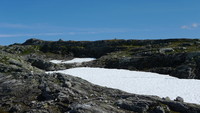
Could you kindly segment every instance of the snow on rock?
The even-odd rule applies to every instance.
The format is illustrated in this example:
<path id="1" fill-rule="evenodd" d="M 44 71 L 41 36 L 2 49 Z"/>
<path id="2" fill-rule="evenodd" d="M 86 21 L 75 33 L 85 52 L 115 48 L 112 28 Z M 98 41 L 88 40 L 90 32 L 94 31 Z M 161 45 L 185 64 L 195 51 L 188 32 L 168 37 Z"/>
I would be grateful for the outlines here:
<path id="1" fill-rule="evenodd" d="M 174 99 L 178 96 L 182 97 L 183 98 L 185 102 L 194 103 L 200 104 L 200 80 L 188 79 L 180 79 L 167 75 L 155 74 L 157 73 L 143 72 L 133 71 L 118 69 L 93 68 L 86 67 L 83 67 L 79 68 L 75 68 L 64 70 L 57 71 L 55 72 L 63 73 L 79 77 L 88 81 L 95 84 L 108 87 L 115 88 L 128 92 L 137 94 L 152 95 L 156 95 L 162 97 L 170 97 L 170 99 Z M 53 73 L 51 72 L 46 72 L 49 73 Z"/>
<path id="2" fill-rule="evenodd" d="M 62 60 L 51 60 L 50 62 L 57 64 L 62 63 L 64 61 Z"/>
<path id="3" fill-rule="evenodd" d="M 58 64 L 61 63 L 71 64 L 72 63 L 80 63 L 92 61 L 97 59 L 93 58 L 74 58 L 74 59 L 66 61 L 60 60 L 51 60 L 50 62 Z"/>

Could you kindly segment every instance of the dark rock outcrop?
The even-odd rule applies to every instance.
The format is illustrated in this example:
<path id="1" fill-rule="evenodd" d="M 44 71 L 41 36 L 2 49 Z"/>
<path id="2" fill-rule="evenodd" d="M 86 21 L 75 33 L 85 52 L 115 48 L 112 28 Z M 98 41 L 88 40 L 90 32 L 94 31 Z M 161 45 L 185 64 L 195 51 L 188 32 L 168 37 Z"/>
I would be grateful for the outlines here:
<path id="1" fill-rule="evenodd" d="M 129 113 L 133 112 L 144 113 L 168 113 L 172 112 L 189 113 L 196 113 L 200 112 L 200 106 L 193 104 L 188 104 L 181 101 L 175 101 L 162 99 L 158 97 L 154 96 L 147 96 L 131 94 L 118 90 L 101 87 L 90 83 L 86 81 L 79 78 L 68 75 L 60 74 L 39 74 L 18 74 L 18 78 L 11 75 L 0 74 L 0 112 L 30 113 L 61 113 L 65 112 L 74 113 L 92 113 L 96 112 L 103 113 L 101 112 L 124 113 Z"/>
<path id="2" fill-rule="evenodd" d="M 200 79 L 200 65 L 199 60 L 200 56 L 199 52 L 200 50 L 200 46 L 199 44 L 200 40 L 196 39 L 174 39 L 152 40 L 113 40 L 91 41 L 44 41 L 35 39 L 31 39 L 26 41 L 23 45 L 30 46 L 39 46 L 39 50 L 45 53 L 51 53 L 60 55 L 66 58 L 79 57 L 90 57 L 99 58 L 94 63 L 90 63 L 89 65 L 95 67 L 117 68 L 134 70 L 147 71 L 154 72 L 162 74 L 168 74 L 175 77 L 181 78 L 196 79 Z"/>

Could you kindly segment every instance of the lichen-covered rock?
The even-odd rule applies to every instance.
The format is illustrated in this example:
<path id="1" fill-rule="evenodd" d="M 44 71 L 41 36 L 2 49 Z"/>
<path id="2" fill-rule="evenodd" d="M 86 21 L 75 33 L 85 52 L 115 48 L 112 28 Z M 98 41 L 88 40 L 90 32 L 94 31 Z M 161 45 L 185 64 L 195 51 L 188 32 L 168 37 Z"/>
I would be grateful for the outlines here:
<path id="1" fill-rule="evenodd" d="M 68 75 L 60 74 L 45 74 L 39 73 L 41 74 L 34 74 L 25 78 L 20 76 L 25 76 L 19 74 L 17 78 L 12 75 L 0 74 L 0 96 L 1 94 L 0 103 L 0 110 L 7 112 L 14 112 L 19 113 L 23 112 L 28 113 L 50 113 L 54 112 L 59 113 L 67 112 L 72 113 L 76 112 L 83 113 L 103 112 L 120 113 L 127 113 L 131 112 L 146 113 L 181 112 L 187 112 L 191 113 L 200 111 L 200 106 L 193 104 L 188 104 L 181 102 L 177 102 L 169 100 L 164 100 L 158 97 L 152 96 L 148 96 L 131 94 L 118 90 L 97 86 L 79 78 Z M 72 85 L 69 87 L 65 87 L 66 81 Z"/>

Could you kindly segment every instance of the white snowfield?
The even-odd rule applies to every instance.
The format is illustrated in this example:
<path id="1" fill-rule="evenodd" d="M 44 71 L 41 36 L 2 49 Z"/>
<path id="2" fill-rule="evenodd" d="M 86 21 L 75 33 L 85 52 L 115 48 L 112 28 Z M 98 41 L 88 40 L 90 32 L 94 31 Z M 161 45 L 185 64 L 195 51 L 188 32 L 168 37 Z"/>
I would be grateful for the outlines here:
<path id="1" fill-rule="evenodd" d="M 93 58 L 74 58 L 74 59 L 66 61 L 60 60 L 51 60 L 50 62 L 58 64 L 63 63 L 69 64 L 76 63 L 80 63 L 92 61 L 97 59 Z"/>
<path id="2" fill-rule="evenodd" d="M 65 70 L 55 71 L 53 72 L 57 72 L 71 75 L 79 77 L 88 81 L 94 84 L 96 84 L 102 86 L 119 89 L 128 92 L 137 94 L 152 95 L 156 95 L 160 97 L 170 97 L 170 99 L 174 99 L 178 96 L 179 96 L 183 98 L 185 102 L 194 103 L 200 104 L 200 80 L 182 79 L 175 78 L 168 75 L 163 75 L 154 73 L 146 72 L 131 71 L 127 70 L 117 69 L 94 68 L 85 67 L 82 67 L 80 68 L 74 68 Z M 51 72 L 46 72 L 49 73 L 53 73 Z"/>

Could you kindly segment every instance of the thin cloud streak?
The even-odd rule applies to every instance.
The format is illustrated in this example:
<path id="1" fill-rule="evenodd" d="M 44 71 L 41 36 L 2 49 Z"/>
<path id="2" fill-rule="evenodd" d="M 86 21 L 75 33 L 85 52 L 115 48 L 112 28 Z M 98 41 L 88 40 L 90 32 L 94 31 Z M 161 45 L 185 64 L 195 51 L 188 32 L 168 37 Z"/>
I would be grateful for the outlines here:
<path id="1" fill-rule="evenodd" d="M 36 36 L 51 36 L 66 35 L 77 35 L 92 34 L 97 34 L 100 32 L 66 32 L 64 33 L 43 33 L 29 34 L 0 34 L 0 38 L 4 38 L 8 37 L 6 38 L 11 37 L 24 37 L 27 36 L 25 37 Z"/>
<path id="2" fill-rule="evenodd" d="M 26 37 L 33 36 L 52 36 L 61 35 L 64 33 L 40 33 L 36 34 L 0 34 L 0 38 L 4 38 L 13 37 L 21 37 L 28 36 Z"/>
<path id="3" fill-rule="evenodd" d="M 65 32 L 65 33 L 70 35 L 79 34 L 87 34 L 104 33 L 114 33 L 135 31 L 138 31 L 138 29 L 122 28 L 89 28 L 73 27 L 57 26 L 51 26 L 53 25 L 39 23 L 27 25 L 25 24 L 20 24 L 16 23 L 18 24 L 8 23 L 0 23 L 0 28 L 14 29 L 18 30 L 19 29 L 24 30 L 22 29 L 26 30 L 29 29 L 37 31 L 41 31 L 46 30 L 43 32 Z"/>
<path id="4" fill-rule="evenodd" d="M 19 29 L 26 28 L 30 28 L 30 26 L 25 25 L 21 24 L 17 24 L 5 23 L 0 23 L 0 27 L 3 28 L 21 28 Z"/>
<path id="5" fill-rule="evenodd" d="M 24 24 L 0 23 L 0 28 L 12 29 L 9 31 L 12 31 L 14 28 L 17 32 L 18 29 L 21 33 L 17 34 L 15 34 L 11 32 L 9 34 L 0 33 L 0 38 L 11 37 L 31 37 L 48 36 L 67 36 L 84 35 L 98 35 L 107 34 L 122 33 L 126 33 L 141 32 L 149 31 L 149 29 L 140 29 L 122 28 L 92 28 L 74 27 L 56 26 L 51 26 L 53 25 L 39 23 L 37 24 L 32 24 L 28 25 Z M 29 33 L 28 35 L 25 31 L 27 30 L 37 32 L 47 32 L 45 33 Z M 193 26 L 195 26 L 194 24 Z"/>
<path id="6" fill-rule="evenodd" d="M 95 34 L 108 33 L 112 33 L 108 31 L 83 31 L 85 32 L 79 31 L 71 31 L 73 32 L 69 32 L 55 33 L 40 33 L 26 34 L 23 33 L 19 34 L 0 34 L 0 38 L 13 37 L 23 37 L 27 36 L 25 37 L 36 36 L 51 36 L 66 35 L 87 35 L 91 34 L 91 35 Z"/>

